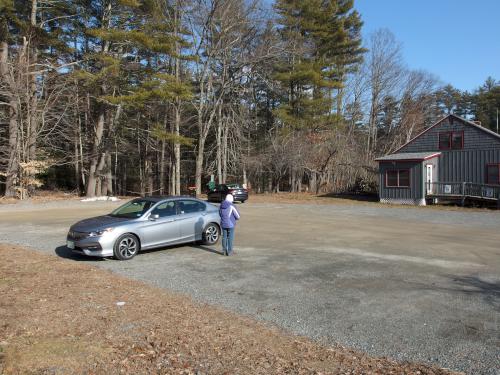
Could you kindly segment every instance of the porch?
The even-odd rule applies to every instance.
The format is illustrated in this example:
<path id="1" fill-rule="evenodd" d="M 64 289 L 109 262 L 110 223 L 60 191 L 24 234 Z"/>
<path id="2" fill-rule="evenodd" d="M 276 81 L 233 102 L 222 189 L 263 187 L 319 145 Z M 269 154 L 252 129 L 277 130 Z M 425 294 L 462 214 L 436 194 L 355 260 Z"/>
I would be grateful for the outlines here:
<path id="1" fill-rule="evenodd" d="M 500 185 L 495 185 L 483 184 L 467 182 L 426 182 L 426 198 L 433 199 L 460 200 L 462 205 L 464 204 L 467 199 L 486 202 L 497 202 L 497 205 L 500 205 Z"/>

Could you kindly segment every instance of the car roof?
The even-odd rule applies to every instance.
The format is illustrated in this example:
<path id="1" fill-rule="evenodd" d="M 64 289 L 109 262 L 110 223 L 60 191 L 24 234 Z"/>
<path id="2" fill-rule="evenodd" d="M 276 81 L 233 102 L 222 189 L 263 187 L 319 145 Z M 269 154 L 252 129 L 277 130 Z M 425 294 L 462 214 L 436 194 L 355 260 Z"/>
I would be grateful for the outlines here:
<path id="1" fill-rule="evenodd" d="M 189 196 L 182 196 L 166 195 L 164 196 L 148 196 L 136 198 L 137 199 L 145 199 L 154 202 L 158 202 L 166 200 L 190 199 L 197 200 L 201 201 L 201 200 L 195 197 Z"/>

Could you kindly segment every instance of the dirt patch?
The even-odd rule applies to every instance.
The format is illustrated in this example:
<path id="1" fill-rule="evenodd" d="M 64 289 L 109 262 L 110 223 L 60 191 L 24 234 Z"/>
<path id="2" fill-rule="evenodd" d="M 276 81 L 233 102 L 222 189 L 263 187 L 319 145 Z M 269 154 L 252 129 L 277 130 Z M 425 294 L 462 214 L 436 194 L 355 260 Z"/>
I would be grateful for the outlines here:
<path id="1" fill-rule="evenodd" d="M 452 372 L 420 364 L 399 363 L 383 358 L 371 358 L 364 354 L 341 347 L 324 347 L 305 338 L 292 336 L 254 321 L 211 306 L 198 304 L 186 297 L 173 294 L 93 267 L 11 246 L 0 244 L 0 373 L 49 373 L 54 374 L 77 373 L 109 373 L 249 374 L 448 374 Z"/>
<path id="2" fill-rule="evenodd" d="M 40 190 L 42 191 L 37 191 L 35 195 L 27 199 L 21 201 L 20 199 L 8 197 L 0 197 L 0 205 L 5 204 L 16 204 L 22 202 L 27 202 L 35 204 L 40 203 L 45 203 L 55 201 L 78 200 L 82 198 L 75 192 L 52 191 L 48 191 Z"/>
<path id="3" fill-rule="evenodd" d="M 250 194 L 250 201 L 257 203 L 281 203 L 294 204 L 292 203 L 301 204 L 373 204 L 378 204 L 378 202 L 371 202 L 366 199 L 362 199 L 362 197 L 352 196 L 339 196 L 317 195 L 309 193 L 290 193 L 284 192 L 282 193 L 278 193 Z"/>
<path id="4" fill-rule="evenodd" d="M 250 193 L 249 202 L 256 203 L 298 204 L 341 205 L 358 205 L 376 207 L 388 207 L 393 208 L 429 210 L 460 211 L 469 211 L 486 212 L 492 209 L 496 210 L 496 206 L 489 207 L 473 207 L 469 206 L 463 207 L 452 204 L 441 204 L 422 206 L 415 206 L 391 204 L 386 204 L 380 203 L 376 197 L 363 195 L 350 194 L 331 194 L 317 195 L 309 193 L 290 193 L 284 192 L 282 193 L 272 193 L 254 194 Z"/>

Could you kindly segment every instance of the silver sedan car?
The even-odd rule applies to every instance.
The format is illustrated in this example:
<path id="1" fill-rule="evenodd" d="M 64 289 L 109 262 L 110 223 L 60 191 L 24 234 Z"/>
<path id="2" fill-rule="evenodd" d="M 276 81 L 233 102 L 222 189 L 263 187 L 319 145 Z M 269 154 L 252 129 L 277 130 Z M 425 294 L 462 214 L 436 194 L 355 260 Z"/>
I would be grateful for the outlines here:
<path id="1" fill-rule="evenodd" d="M 216 244 L 220 236 L 220 220 L 217 207 L 195 198 L 187 197 L 147 197 L 134 199 L 123 205 L 107 215 L 86 219 L 78 222 L 71 226 L 67 236 L 67 247 L 75 252 L 89 256 L 104 257 L 113 256 L 120 260 L 127 260 L 132 258 L 141 250 L 157 248 L 172 245 L 200 241 L 208 245 Z"/>

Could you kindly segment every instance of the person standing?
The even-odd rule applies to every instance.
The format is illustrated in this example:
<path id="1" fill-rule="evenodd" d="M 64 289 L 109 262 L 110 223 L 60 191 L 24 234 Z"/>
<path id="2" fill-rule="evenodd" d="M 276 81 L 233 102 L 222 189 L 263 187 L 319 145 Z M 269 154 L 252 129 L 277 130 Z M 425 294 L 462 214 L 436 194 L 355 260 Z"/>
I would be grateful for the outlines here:
<path id="1" fill-rule="evenodd" d="M 233 243 L 236 221 L 240 219 L 240 215 L 233 203 L 234 197 L 230 194 L 228 194 L 225 199 L 220 205 L 219 214 L 221 219 L 222 235 L 222 247 L 225 255 L 228 256 L 233 253 Z"/>

